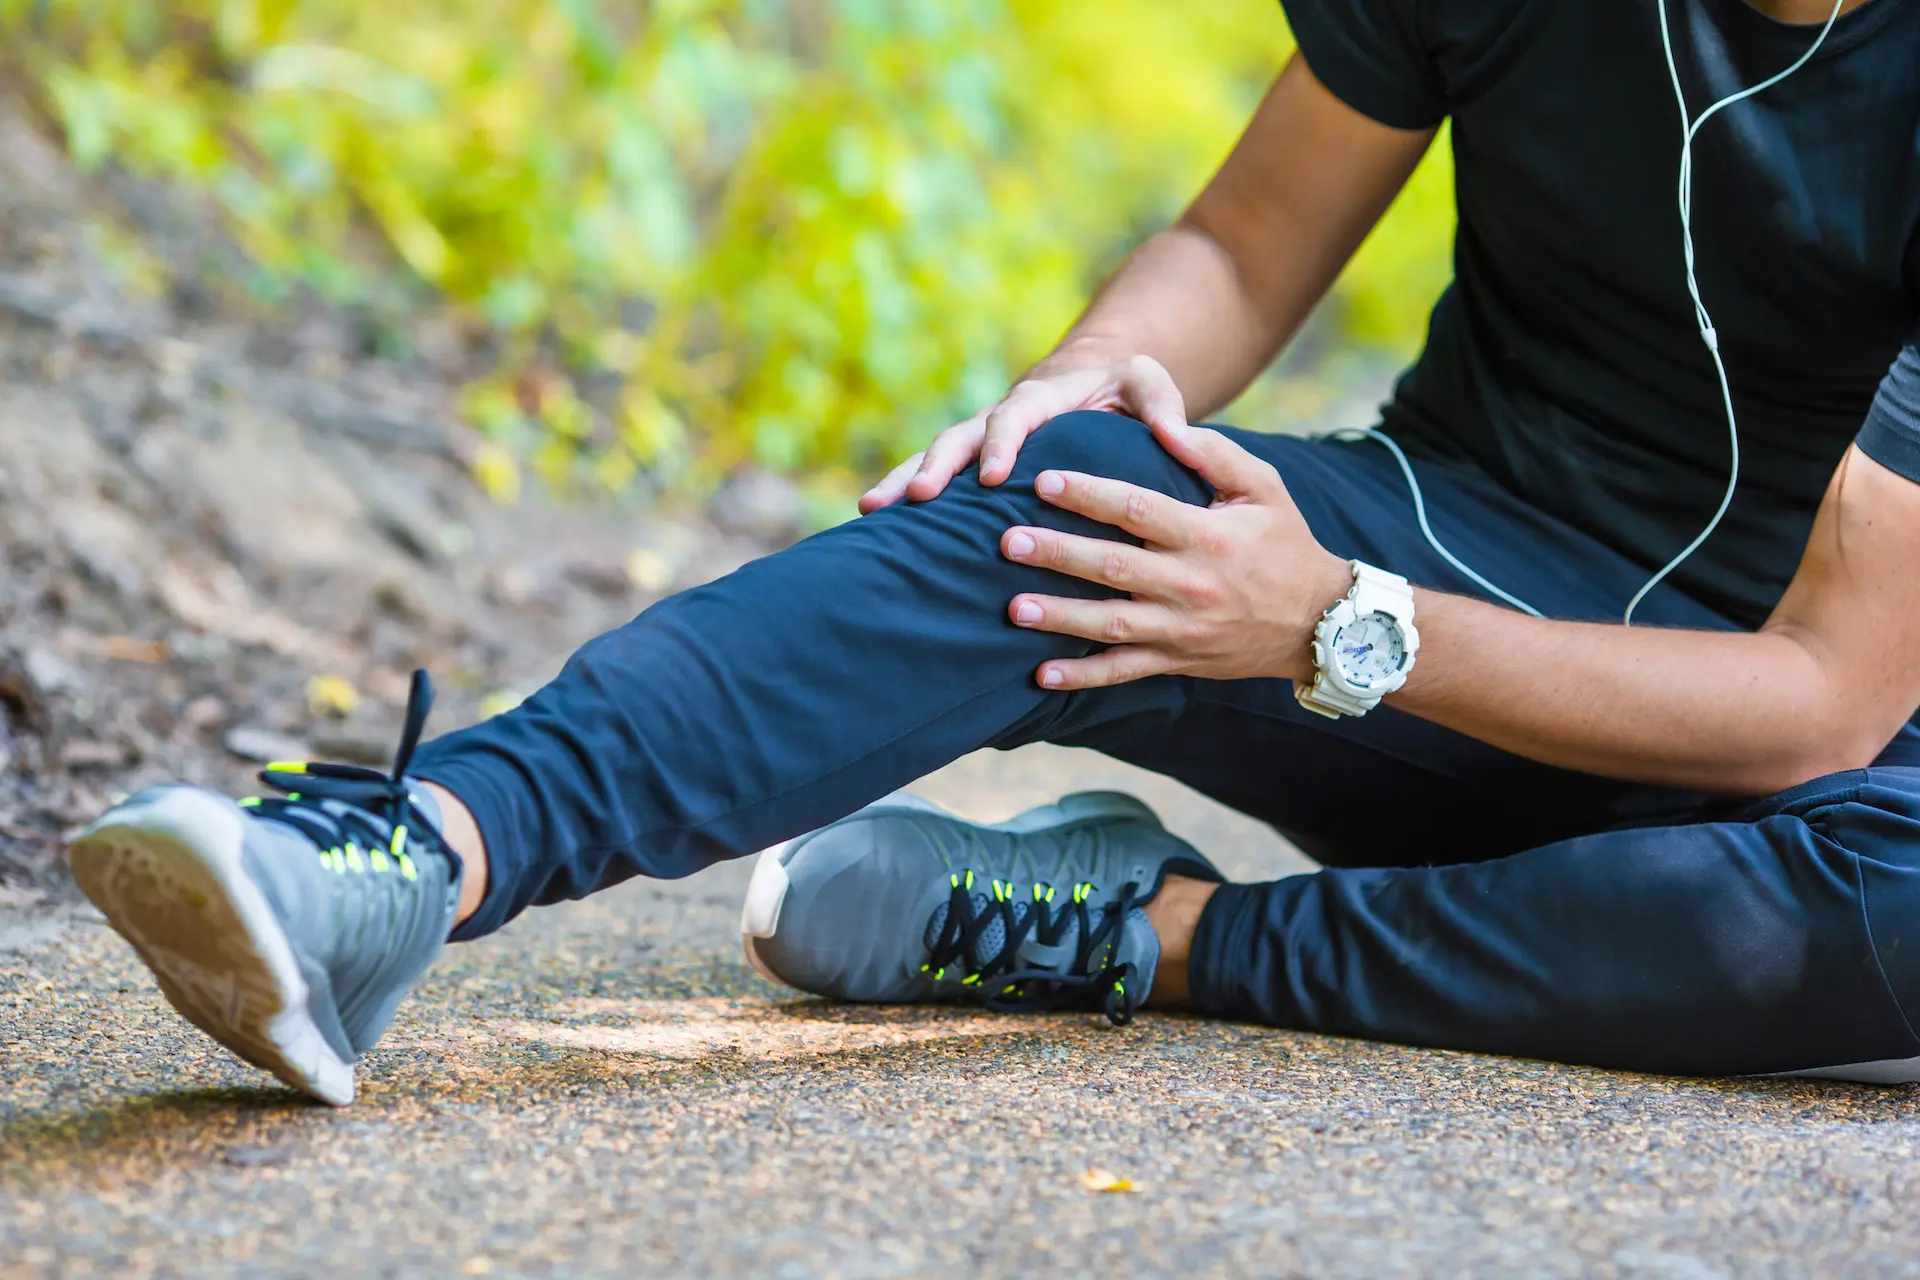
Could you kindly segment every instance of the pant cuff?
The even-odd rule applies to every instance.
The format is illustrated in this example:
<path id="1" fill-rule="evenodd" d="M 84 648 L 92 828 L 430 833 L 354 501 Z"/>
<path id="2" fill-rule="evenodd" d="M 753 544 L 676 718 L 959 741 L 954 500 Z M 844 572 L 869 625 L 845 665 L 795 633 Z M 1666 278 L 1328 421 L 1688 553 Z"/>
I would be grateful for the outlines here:
<path id="1" fill-rule="evenodd" d="M 1302 1026 L 1289 970 L 1283 922 L 1291 915 L 1301 893 L 1311 884 L 1312 876 L 1302 875 L 1264 884 L 1223 884 L 1212 896 L 1198 922 L 1191 945 L 1188 973 L 1190 999 L 1196 1009 L 1212 1016 L 1282 1026 Z"/>

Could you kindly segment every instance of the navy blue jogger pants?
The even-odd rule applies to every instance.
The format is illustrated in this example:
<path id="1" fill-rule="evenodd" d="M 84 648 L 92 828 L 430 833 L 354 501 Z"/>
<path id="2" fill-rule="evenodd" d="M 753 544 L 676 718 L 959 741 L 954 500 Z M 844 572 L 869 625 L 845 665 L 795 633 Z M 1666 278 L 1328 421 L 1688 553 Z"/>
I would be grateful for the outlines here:
<path id="1" fill-rule="evenodd" d="M 1856 1075 L 1920 1075 L 1920 805 L 1920 735 L 1910 725 L 1872 768 L 1830 776 L 1754 804 L 1606 779 L 1540 765 L 1387 707 L 1358 720 L 1329 721 L 1299 709 L 1286 682 L 1161 677 L 1092 692 L 1045 692 L 1032 677 L 1038 663 L 1097 646 L 1012 626 L 1006 604 L 1019 591 L 1098 596 L 1106 589 L 1004 559 L 998 540 L 1015 523 L 1115 534 L 1041 502 L 1031 489 L 1038 471 L 1057 467 L 1118 477 L 1200 504 L 1212 495 L 1136 422 L 1104 413 L 1057 418 L 1030 438 L 1008 483 L 987 489 L 970 470 L 930 503 L 889 507 L 666 600 L 579 650 L 555 680 L 515 710 L 422 747 L 414 773 L 446 786 L 472 809 L 489 849 L 489 895 L 457 937 L 486 935 L 529 906 L 579 897 L 634 876 L 680 877 L 835 820 L 972 750 L 1044 741 L 1091 748 L 1176 778 L 1275 827 L 1325 866 L 1317 873 L 1219 890 L 1200 921 L 1189 971 L 1196 1006 L 1219 1016 L 1417 1044 L 1673 1073 L 1736 1074 L 1887 1063 Z M 1416 462 L 1435 533 L 1468 564 L 1555 618 L 1614 620 L 1646 571 L 1460 464 Z M 1277 468 L 1322 545 L 1441 590 L 1483 594 L 1437 556 L 1419 532 L 1403 476 L 1381 445 L 1232 433 Z M 1645 624 L 1725 629 L 1729 622 L 1664 588 L 1641 607 Z"/>

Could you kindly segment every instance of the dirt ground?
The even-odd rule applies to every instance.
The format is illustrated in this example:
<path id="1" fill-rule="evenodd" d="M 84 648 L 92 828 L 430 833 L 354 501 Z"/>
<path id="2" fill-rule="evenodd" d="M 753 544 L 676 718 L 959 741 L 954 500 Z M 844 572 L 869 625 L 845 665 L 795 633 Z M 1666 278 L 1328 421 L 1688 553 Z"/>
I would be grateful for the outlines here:
<path id="1" fill-rule="evenodd" d="M 733 927 L 748 868 L 732 863 L 678 884 L 631 884 L 574 907 L 532 912 L 495 938 L 448 950 L 361 1072 L 361 1101 L 342 1112 L 306 1105 L 172 1016 L 128 948 L 73 893 L 59 862 L 65 836 L 121 793 L 165 777 L 245 791 L 260 760 L 313 756 L 386 763 L 411 667 L 430 666 L 444 690 L 435 728 L 452 728 L 533 689 L 579 641 L 792 536 L 799 507 L 780 483 L 750 477 L 700 508 L 489 503 L 468 478 L 471 445 L 448 408 L 460 358 L 425 340 L 405 363 L 374 358 L 348 316 L 242 320 L 190 289 L 128 290 L 82 217 L 103 195 L 0 105 L 0 1276 L 736 1274 L 886 1276 L 936 1272 L 1281 1275 L 1919 1276 L 1920 1092 L 1805 1083 L 1675 1081 L 1370 1044 L 1159 1015 L 1119 1032 L 1084 1014 L 1010 1020 L 960 1011 L 839 1009 L 768 985 L 743 963 Z M 1174 785 L 1081 753 L 1041 748 L 969 758 L 923 783 L 921 792 L 987 819 L 1090 785 L 1135 789 L 1234 875 L 1272 877 L 1306 866 L 1270 832 Z M 106 191 L 158 234 L 194 243 L 133 185 Z"/>

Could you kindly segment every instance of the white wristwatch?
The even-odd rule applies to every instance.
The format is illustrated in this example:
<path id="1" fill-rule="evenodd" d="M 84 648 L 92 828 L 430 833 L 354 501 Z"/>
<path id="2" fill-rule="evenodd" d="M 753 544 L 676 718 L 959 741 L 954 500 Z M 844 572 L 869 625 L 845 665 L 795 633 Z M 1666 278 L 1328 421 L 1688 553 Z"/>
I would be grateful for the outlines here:
<path id="1" fill-rule="evenodd" d="M 1345 596 L 1326 611 L 1315 629 L 1312 646 L 1317 675 L 1311 684 L 1295 683 L 1295 696 L 1303 707 L 1331 718 L 1363 715 L 1378 705 L 1381 699 L 1402 687 L 1414 665 L 1420 639 L 1414 624 L 1414 596 L 1407 579 L 1355 560 L 1350 562 L 1354 583 Z"/>

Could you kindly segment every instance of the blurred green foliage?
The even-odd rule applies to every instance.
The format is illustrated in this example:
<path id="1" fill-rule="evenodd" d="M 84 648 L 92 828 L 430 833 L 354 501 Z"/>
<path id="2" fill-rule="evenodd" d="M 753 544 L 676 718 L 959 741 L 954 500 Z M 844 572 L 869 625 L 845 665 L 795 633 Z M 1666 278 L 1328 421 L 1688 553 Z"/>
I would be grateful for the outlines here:
<path id="1" fill-rule="evenodd" d="M 501 497 L 517 491 L 522 461 L 556 482 L 587 477 L 621 490 L 641 471 L 669 485 L 751 460 L 774 469 L 868 473 L 1003 390 L 1010 376 L 1046 350 L 1128 246 L 1172 218 L 1225 153 L 1291 45 L 1273 0 L 483 0 L 0 0 L 3 55 L 31 80 L 81 165 L 115 163 L 202 190 L 219 204 L 268 291 L 305 287 L 338 302 L 394 311 L 446 301 L 498 337 L 499 370 L 468 389 L 467 413 L 496 446 L 481 458 L 481 477 Z M 1342 321 L 1351 337 L 1402 352 L 1417 344 L 1427 306 L 1446 280 L 1453 208 L 1446 149 L 1439 146 L 1338 287 Z"/>

